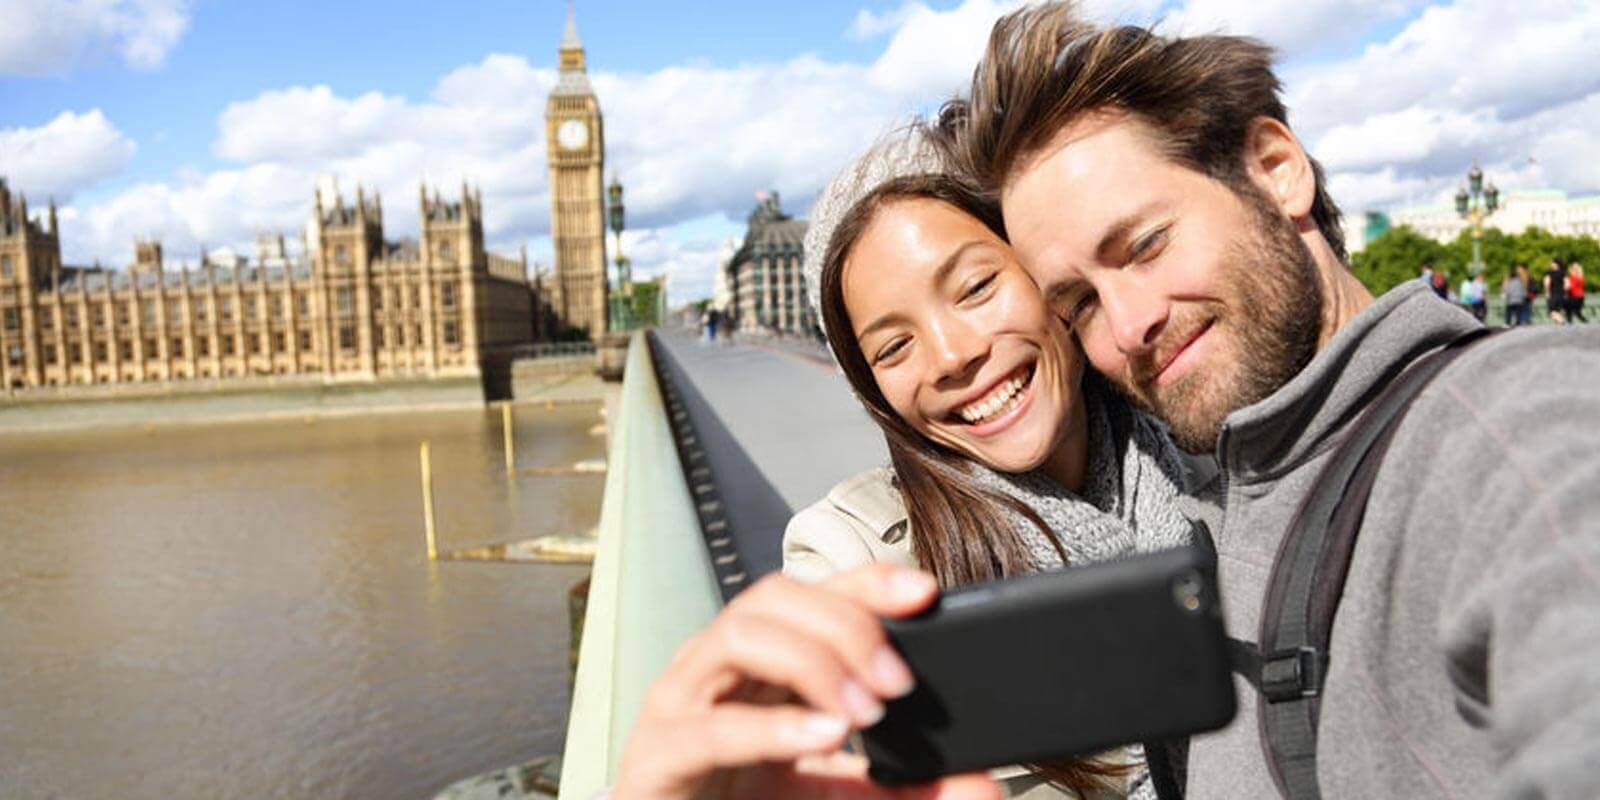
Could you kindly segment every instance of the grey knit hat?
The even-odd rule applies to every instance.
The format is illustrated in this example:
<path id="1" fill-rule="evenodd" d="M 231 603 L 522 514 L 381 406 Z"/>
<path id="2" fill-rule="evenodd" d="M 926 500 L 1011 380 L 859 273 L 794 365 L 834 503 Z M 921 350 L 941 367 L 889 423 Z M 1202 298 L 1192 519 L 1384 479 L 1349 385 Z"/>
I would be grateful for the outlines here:
<path id="1" fill-rule="evenodd" d="M 884 183 L 901 177 L 944 172 L 944 166 L 935 148 L 921 127 L 909 126 L 882 138 L 830 181 L 819 195 L 811 210 L 808 228 L 803 243 L 803 275 L 811 308 L 825 335 L 832 339 L 833 332 L 827 331 L 820 305 L 820 279 L 825 257 L 834 232 L 844 216 L 862 199 Z"/>

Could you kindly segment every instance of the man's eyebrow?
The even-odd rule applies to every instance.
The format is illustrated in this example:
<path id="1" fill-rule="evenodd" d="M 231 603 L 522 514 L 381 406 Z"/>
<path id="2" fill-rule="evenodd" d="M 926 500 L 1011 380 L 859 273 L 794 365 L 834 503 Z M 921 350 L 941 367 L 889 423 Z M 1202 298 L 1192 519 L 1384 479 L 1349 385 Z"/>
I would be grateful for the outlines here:
<path id="1" fill-rule="evenodd" d="M 1154 200 L 1117 220 L 1105 231 L 1095 249 L 1095 260 L 1100 263 L 1110 263 L 1117 247 L 1129 237 L 1134 228 L 1163 205 L 1163 201 Z"/>

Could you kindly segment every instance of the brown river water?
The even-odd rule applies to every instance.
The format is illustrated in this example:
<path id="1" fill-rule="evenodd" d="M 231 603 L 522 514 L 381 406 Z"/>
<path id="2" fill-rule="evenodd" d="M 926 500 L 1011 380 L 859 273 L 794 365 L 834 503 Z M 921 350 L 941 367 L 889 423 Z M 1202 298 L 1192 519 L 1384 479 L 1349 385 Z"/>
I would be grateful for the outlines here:
<path id="1" fill-rule="evenodd" d="M 0 437 L 0 798 L 427 798 L 456 779 L 560 750 L 568 704 L 566 591 L 588 567 L 427 561 L 421 519 L 417 443 L 430 439 L 441 549 L 590 530 L 598 518 L 603 475 L 505 477 L 498 409 Z M 605 456 L 599 404 L 515 409 L 519 467 L 558 466 Z"/>

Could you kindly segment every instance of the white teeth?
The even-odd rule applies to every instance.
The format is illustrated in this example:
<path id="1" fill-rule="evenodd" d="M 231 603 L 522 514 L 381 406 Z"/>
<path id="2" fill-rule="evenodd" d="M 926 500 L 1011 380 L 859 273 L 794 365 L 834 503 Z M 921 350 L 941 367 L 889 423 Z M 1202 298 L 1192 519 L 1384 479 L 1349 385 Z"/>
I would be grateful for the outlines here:
<path id="1" fill-rule="evenodd" d="M 1026 383 L 1026 378 L 1019 376 L 1006 381 L 999 385 L 986 397 L 958 410 L 958 415 L 970 424 L 976 424 L 1010 409 L 1020 402 L 1020 390 Z"/>

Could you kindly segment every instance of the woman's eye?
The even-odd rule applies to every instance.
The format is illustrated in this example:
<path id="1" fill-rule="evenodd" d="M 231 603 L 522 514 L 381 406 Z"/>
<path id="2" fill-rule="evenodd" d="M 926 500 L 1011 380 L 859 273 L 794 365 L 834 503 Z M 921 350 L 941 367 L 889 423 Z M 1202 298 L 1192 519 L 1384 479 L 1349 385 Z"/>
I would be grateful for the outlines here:
<path id="1" fill-rule="evenodd" d="M 891 342 L 879 351 L 874 358 L 874 364 L 880 364 L 892 358 L 903 350 L 906 342 L 906 339 L 898 339 Z"/>
<path id="2" fill-rule="evenodd" d="M 992 285 L 996 278 L 995 274 L 992 273 L 987 276 L 971 284 L 968 288 L 962 295 L 963 300 L 976 296 Z"/>

